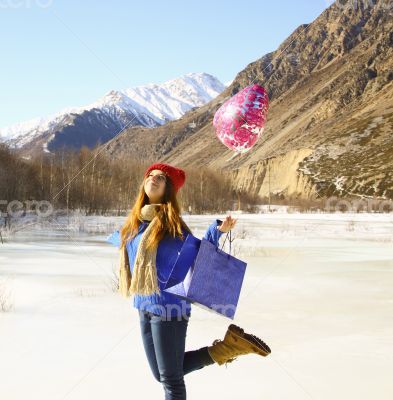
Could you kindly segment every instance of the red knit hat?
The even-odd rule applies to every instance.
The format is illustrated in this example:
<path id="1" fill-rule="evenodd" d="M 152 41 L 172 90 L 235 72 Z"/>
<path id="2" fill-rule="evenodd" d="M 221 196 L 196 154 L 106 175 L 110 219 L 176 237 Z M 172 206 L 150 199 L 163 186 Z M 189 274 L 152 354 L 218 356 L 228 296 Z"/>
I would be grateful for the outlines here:
<path id="1" fill-rule="evenodd" d="M 151 171 L 156 169 L 165 172 L 169 177 L 174 187 L 176 192 L 182 187 L 185 181 L 185 174 L 184 170 L 175 167 L 168 164 L 160 163 L 155 163 L 151 165 L 150 165 L 145 172 L 144 177 L 146 177 L 149 173 Z"/>

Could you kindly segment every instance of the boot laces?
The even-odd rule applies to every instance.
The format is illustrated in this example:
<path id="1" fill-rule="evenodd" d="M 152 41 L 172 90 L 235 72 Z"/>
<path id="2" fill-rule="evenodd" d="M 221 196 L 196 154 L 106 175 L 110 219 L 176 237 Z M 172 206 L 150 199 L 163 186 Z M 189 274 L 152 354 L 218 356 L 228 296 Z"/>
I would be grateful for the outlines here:
<path id="1" fill-rule="evenodd" d="M 227 364 L 232 362 L 238 359 L 236 358 L 238 357 L 234 357 L 229 359 L 224 363 L 226 368 L 227 368 Z M 222 339 L 215 339 L 212 344 L 213 345 L 214 345 L 220 342 L 224 342 L 223 341 Z"/>
<path id="2" fill-rule="evenodd" d="M 237 357 L 233 357 L 235 358 L 232 358 L 226 361 L 225 363 L 225 367 L 227 368 L 227 364 L 233 362 L 233 361 L 237 361 L 238 360 Z"/>
<path id="3" fill-rule="evenodd" d="M 257 336 L 253 334 L 248 333 L 249 336 L 251 337 L 258 343 L 262 346 L 266 348 L 269 348 L 265 342 Z M 216 345 L 214 344 L 224 341 L 220 339 L 216 339 L 213 341 L 213 345 Z"/>

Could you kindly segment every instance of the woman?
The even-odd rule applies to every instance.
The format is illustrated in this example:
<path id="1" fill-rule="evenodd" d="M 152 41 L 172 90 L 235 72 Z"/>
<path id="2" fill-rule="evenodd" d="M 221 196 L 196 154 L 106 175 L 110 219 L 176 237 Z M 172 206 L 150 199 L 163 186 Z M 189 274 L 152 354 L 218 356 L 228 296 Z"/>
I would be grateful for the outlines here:
<path id="1" fill-rule="evenodd" d="M 136 201 L 119 234 L 119 246 L 123 253 L 123 261 L 120 273 L 120 290 L 125 296 L 134 295 L 134 307 L 138 309 L 142 340 L 149 365 L 155 379 L 163 385 L 166 400 L 179 399 L 186 399 L 184 375 L 190 372 L 215 363 L 219 365 L 233 361 L 239 355 L 252 353 L 264 356 L 270 355 L 270 348 L 257 336 L 245 333 L 243 329 L 233 324 L 229 325 L 224 340 L 216 339 L 211 346 L 206 346 L 196 350 L 185 352 L 185 341 L 188 322 L 191 315 L 191 303 L 161 289 L 167 279 L 185 238 L 191 231 L 181 217 L 176 194 L 185 181 L 185 171 L 168 164 L 154 163 L 147 168 Z M 204 238 L 217 245 L 221 235 L 234 227 L 237 220 L 228 215 L 224 221 L 216 220 L 207 228 Z"/>

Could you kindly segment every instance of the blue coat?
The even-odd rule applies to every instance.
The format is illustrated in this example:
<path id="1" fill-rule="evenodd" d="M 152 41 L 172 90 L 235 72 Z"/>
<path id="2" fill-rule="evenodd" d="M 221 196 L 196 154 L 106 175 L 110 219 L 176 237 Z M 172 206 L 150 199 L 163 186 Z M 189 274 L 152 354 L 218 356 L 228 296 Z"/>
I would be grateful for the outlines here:
<path id="1" fill-rule="evenodd" d="M 159 315 L 166 316 L 191 315 L 191 303 L 170 293 L 163 291 L 164 282 L 166 282 L 180 250 L 182 246 L 183 242 L 179 237 L 174 238 L 168 235 L 160 241 L 157 249 L 156 264 L 158 281 L 161 292 L 160 294 L 144 295 L 134 294 L 133 306 L 138 309 L 148 311 Z M 128 241 L 126 245 L 132 274 L 137 250 L 142 234 L 150 221 L 144 221 L 140 224 L 138 233 L 133 239 Z M 210 224 L 205 233 L 204 238 L 217 246 L 218 246 L 220 237 L 224 233 L 216 228 L 223 222 L 217 218 Z M 117 230 L 107 238 L 107 242 L 114 244 L 120 249 L 120 232 Z M 184 238 L 189 233 L 183 230 Z"/>

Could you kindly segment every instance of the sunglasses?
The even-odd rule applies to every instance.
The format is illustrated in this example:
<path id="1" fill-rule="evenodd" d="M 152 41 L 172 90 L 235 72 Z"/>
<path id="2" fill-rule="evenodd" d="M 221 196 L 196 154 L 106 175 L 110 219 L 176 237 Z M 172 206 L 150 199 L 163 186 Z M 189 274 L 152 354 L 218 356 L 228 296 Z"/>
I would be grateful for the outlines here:
<path id="1" fill-rule="evenodd" d="M 154 175 L 155 174 L 149 174 L 147 177 L 153 176 L 157 178 L 160 183 L 162 182 L 166 182 L 167 178 L 166 175 L 162 174 L 158 174 Z"/>

